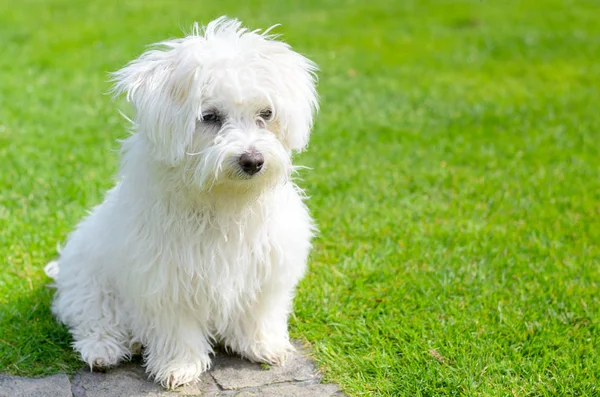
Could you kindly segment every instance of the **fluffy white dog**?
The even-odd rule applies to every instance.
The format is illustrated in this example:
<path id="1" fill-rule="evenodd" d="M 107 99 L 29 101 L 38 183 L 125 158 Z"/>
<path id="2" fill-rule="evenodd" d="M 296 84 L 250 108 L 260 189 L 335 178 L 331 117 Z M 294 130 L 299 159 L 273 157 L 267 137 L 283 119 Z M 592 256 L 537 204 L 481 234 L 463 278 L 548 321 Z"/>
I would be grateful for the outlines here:
<path id="1" fill-rule="evenodd" d="M 288 337 L 287 322 L 296 286 L 304 274 L 314 225 L 298 188 L 292 181 L 292 153 L 306 147 L 317 106 L 316 65 L 267 32 L 244 30 L 239 21 L 221 17 L 200 30 L 196 24 L 190 36 L 162 42 L 113 74 L 116 94 L 124 93 L 135 109 L 132 135 L 123 142 L 119 182 L 69 237 L 58 261 L 49 264 L 45 271 L 54 278 L 57 289 L 52 312 L 71 329 L 75 348 L 92 368 L 112 367 L 144 346 L 145 368 L 159 382 L 170 389 L 198 378 L 211 365 L 211 344 L 219 343 L 253 361 L 281 365 L 292 348 Z"/>

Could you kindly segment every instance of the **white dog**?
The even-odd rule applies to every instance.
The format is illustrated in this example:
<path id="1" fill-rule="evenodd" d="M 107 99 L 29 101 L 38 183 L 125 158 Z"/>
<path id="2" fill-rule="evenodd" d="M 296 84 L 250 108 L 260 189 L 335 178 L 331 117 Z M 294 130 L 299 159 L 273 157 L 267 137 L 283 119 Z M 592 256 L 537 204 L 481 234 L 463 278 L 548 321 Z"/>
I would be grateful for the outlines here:
<path id="1" fill-rule="evenodd" d="M 286 327 L 296 286 L 304 274 L 314 228 L 299 188 L 292 181 L 291 153 L 306 147 L 317 106 L 315 64 L 267 33 L 243 29 L 238 21 L 222 17 L 183 38 L 162 42 L 114 74 L 115 94 L 125 93 L 135 110 L 132 135 L 123 142 L 119 182 L 70 236 L 57 262 L 49 263 L 45 271 L 54 278 L 57 289 L 52 312 L 70 328 L 75 348 L 92 368 L 112 367 L 144 346 L 145 368 L 159 382 L 170 389 L 198 378 L 211 364 L 212 343 L 218 343 L 252 361 L 281 365 L 292 348 Z"/>

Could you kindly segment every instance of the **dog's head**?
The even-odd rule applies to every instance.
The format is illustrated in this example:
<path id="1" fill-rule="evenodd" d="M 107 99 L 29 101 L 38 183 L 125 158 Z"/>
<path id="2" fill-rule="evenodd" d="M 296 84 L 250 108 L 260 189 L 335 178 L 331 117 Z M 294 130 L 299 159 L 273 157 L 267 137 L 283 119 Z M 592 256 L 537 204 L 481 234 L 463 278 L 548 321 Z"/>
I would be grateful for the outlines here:
<path id="1" fill-rule="evenodd" d="M 318 106 L 315 85 L 317 68 L 315 64 L 266 32 L 248 31 L 238 21 L 221 17 L 200 30 L 196 24 L 190 36 L 160 43 L 120 70 L 113 74 L 116 94 L 124 93 L 135 109 L 134 130 L 150 149 L 149 155 L 167 166 L 186 170 L 187 178 L 197 186 L 208 189 L 215 185 L 246 184 L 260 184 L 288 178 L 292 169 L 290 157 L 293 151 L 302 150 L 307 145 L 314 115 Z"/>

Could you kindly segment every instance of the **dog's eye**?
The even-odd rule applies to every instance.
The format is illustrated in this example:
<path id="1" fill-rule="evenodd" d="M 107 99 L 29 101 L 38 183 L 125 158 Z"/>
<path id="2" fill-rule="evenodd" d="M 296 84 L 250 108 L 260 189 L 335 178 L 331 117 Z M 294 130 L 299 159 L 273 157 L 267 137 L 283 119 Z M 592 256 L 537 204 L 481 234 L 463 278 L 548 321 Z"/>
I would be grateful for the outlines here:
<path id="1" fill-rule="evenodd" d="M 266 121 L 268 121 L 272 118 L 272 114 L 273 114 L 271 109 L 265 109 L 260 112 L 260 118 L 261 118 Z"/>
<path id="2" fill-rule="evenodd" d="M 221 122 L 221 118 L 219 114 L 215 112 L 211 112 L 204 114 L 202 117 L 202 121 L 208 123 L 219 123 Z"/>

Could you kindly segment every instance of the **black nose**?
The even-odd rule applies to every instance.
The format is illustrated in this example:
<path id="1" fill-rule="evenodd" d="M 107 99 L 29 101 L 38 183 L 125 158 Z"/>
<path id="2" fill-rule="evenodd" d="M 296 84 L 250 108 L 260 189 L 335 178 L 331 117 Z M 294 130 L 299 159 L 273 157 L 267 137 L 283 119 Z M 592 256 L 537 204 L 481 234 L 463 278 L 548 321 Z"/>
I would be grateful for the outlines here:
<path id="1" fill-rule="evenodd" d="M 238 162 L 243 171 L 248 174 L 252 175 L 260 171 L 263 166 L 264 162 L 264 157 L 261 153 L 254 151 L 246 152 L 241 155 Z"/>

